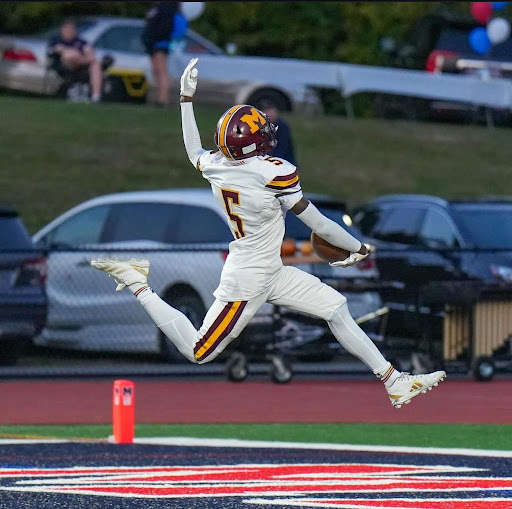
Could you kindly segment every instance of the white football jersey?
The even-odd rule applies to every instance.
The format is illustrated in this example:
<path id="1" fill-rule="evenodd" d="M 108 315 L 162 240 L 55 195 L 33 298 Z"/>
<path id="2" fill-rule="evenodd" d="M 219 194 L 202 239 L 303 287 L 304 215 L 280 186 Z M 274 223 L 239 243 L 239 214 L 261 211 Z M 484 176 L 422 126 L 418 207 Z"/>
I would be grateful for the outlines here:
<path id="1" fill-rule="evenodd" d="M 230 243 L 228 256 L 223 271 L 220 284 L 214 295 L 221 300 L 249 300 L 262 292 L 282 265 L 280 253 L 285 230 L 284 218 L 286 211 L 295 205 L 302 197 L 302 193 L 296 167 L 283 159 L 269 156 L 257 156 L 238 161 L 230 161 L 218 152 L 202 152 L 196 166 L 211 185 L 217 203 L 228 217 L 230 228 L 235 240 Z"/>

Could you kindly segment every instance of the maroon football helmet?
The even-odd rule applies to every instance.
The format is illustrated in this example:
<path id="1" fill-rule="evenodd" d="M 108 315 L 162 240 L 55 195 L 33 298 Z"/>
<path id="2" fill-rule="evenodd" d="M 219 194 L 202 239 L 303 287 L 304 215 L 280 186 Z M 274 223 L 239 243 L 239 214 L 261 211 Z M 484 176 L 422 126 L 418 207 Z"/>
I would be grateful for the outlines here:
<path id="1" fill-rule="evenodd" d="M 215 143 L 221 152 L 227 159 L 238 160 L 267 154 L 271 149 L 277 145 L 276 134 L 277 129 L 269 120 L 266 114 L 252 106 L 248 105 L 236 105 L 226 111 L 220 119 L 217 125 L 215 133 Z"/>

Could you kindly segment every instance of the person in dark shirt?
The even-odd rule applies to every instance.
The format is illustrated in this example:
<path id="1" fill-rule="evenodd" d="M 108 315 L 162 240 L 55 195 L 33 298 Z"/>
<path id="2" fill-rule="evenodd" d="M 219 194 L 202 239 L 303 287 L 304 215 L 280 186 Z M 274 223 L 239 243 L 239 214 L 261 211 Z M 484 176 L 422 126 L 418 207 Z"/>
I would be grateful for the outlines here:
<path id="1" fill-rule="evenodd" d="M 77 29 L 75 23 L 70 20 L 66 20 L 62 25 L 60 31 L 60 35 L 51 39 L 49 45 L 50 49 L 49 54 L 58 56 L 62 66 L 71 71 L 79 70 L 80 68 L 84 68 L 88 69 L 91 89 L 91 98 L 92 102 L 99 102 L 101 98 L 102 80 L 102 72 L 100 62 L 96 59 L 93 47 L 89 43 L 77 36 Z"/>
<path id="2" fill-rule="evenodd" d="M 279 109 L 272 102 L 264 102 L 261 106 L 262 111 L 268 116 L 270 121 L 278 128 L 276 133 L 277 145 L 268 153 L 269 155 L 282 158 L 290 162 L 296 166 L 297 164 L 295 158 L 293 141 L 291 135 L 290 129 L 287 123 L 280 115 Z"/>
<path id="3" fill-rule="evenodd" d="M 170 96 L 169 92 L 170 84 L 170 79 L 167 66 L 167 61 L 171 39 L 171 35 L 174 25 L 174 16 L 178 12 L 179 2 L 171 1 L 167 2 L 155 2 L 146 14 L 146 21 L 142 36 L 142 41 L 145 47 L 145 51 L 150 55 L 152 68 L 155 78 L 157 86 L 157 104 L 162 105 L 168 105 L 170 102 Z"/>

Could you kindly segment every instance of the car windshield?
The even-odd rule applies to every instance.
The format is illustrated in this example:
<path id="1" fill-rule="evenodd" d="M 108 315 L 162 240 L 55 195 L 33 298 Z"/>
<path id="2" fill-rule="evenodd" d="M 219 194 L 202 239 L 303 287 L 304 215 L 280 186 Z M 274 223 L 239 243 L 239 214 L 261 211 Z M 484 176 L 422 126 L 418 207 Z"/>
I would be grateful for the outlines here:
<path id="1" fill-rule="evenodd" d="M 483 60 L 512 61 L 512 39 L 508 39 L 504 42 L 499 44 L 493 45 L 490 51 L 484 56 L 477 54 L 471 47 L 468 41 L 469 30 L 465 30 L 452 28 L 444 28 L 441 32 L 437 41 L 436 49 L 441 50 L 448 50 L 456 52 L 466 57 L 479 60 Z"/>
<path id="2" fill-rule="evenodd" d="M 453 207 L 455 217 L 468 240 L 477 248 L 486 249 L 512 249 L 512 204 L 460 204 Z"/>
<path id="3" fill-rule="evenodd" d="M 437 41 L 436 49 L 441 50 L 449 50 L 464 54 L 472 54 L 473 52 L 468 41 L 468 31 L 460 29 L 448 28 L 444 28 L 441 32 Z"/>
<path id="4" fill-rule="evenodd" d="M 291 212 L 286 214 L 285 225 L 285 237 L 292 238 L 298 241 L 309 240 L 311 233 L 311 229 L 307 226 Z M 354 228 L 348 227 L 343 221 L 343 214 L 344 214 L 342 206 L 338 207 L 330 205 L 324 205 L 316 203 L 315 205 L 323 215 L 334 221 L 342 226 L 350 233 L 353 235 L 358 236 L 358 234 Z"/>

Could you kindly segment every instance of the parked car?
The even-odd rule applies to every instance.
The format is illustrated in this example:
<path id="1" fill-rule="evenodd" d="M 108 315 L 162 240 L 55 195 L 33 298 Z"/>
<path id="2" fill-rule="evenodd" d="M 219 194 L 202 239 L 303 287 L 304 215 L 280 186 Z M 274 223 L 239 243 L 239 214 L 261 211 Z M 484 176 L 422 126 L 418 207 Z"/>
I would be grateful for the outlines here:
<path id="1" fill-rule="evenodd" d="M 491 198 L 460 200 L 446 200 L 432 196 L 414 195 L 390 195 L 373 200 L 354 210 L 353 215 L 354 223 L 372 244 L 376 245 L 376 261 L 381 280 L 397 284 L 382 294 L 391 310 L 388 330 L 393 333 L 406 334 L 417 330 L 417 312 L 430 314 L 428 307 L 418 308 L 418 290 L 425 285 L 435 281 L 479 281 L 484 283 L 510 285 L 512 292 L 512 200 L 505 198 Z"/>
<path id="2" fill-rule="evenodd" d="M 433 73 L 452 73 L 479 76 L 483 79 L 494 77 L 512 78 L 512 39 L 508 39 L 504 42 L 493 46 L 484 56 L 477 53 L 469 45 L 469 34 L 473 29 L 482 26 L 470 14 L 468 9 L 465 15 L 452 10 L 449 6 L 441 4 L 433 7 L 431 11 L 417 20 L 403 40 L 398 42 L 389 36 L 382 39 L 381 49 L 389 55 L 389 63 L 397 67 L 420 69 Z M 391 104 L 379 103 L 380 109 L 386 112 L 388 117 L 394 112 L 401 116 L 412 116 L 416 118 L 426 115 L 431 118 L 461 121 L 487 121 L 486 113 L 483 109 L 462 101 L 416 99 L 414 101 L 385 97 Z M 502 110 L 492 110 L 495 122 L 506 122 L 510 120 L 510 112 Z"/>
<path id="3" fill-rule="evenodd" d="M 486 55 L 479 55 L 472 50 L 468 42 L 468 34 L 475 28 L 482 25 L 471 16 L 468 8 L 466 14 L 455 11 L 447 4 L 439 4 L 432 7 L 430 11 L 416 20 L 411 26 L 402 39 L 398 40 L 388 36 L 381 38 L 380 49 L 389 56 L 389 63 L 395 67 L 434 71 L 436 67 L 436 57 L 458 55 L 465 58 L 474 58 L 482 61 L 495 59 L 507 45 L 498 45 Z"/>
<path id="4" fill-rule="evenodd" d="M 49 300 L 49 312 L 46 327 L 35 340 L 35 344 L 85 350 L 96 350 L 159 353 L 170 359 L 179 358 L 129 292 L 115 293 L 112 282 L 90 266 L 89 261 L 96 256 L 149 257 L 151 261 L 150 283 L 154 291 L 172 305 L 186 314 L 195 326 L 199 327 L 207 310 L 214 301 L 213 292 L 217 286 L 232 236 L 228 227 L 228 218 L 217 206 L 210 189 L 198 188 L 120 193 L 103 196 L 82 203 L 57 218 L 34 235 L 34 241 L 40 248 L 48 251 L 49 271 L 47 289 Z M 312 199 L 323 212 L 336 221 L 342 222 L 340 203 L 315 194 Z M 377 277 L 375 267 L 371 265 L 338 269 L 346 280 Z M 263 307 L 252 323 L 267 322 L 273 307 L 269 304 Z M 323 270 L 325 276 L 336 270 L 324 263 L 312 265 L 314 271 Z M 299 232 L 294 214 L 287 214 L 287 223 L 295 232 Z M 354 302 L 356 306 L 374 308 L 374 300 Z M 303 233 L 297 233 L 297 240 L 304 242 L 309 235 L 305 228 Z"/>
<path id="5" fill-rule="evenodd" d="M 468 41 L 471 30 L 480 25 L 476 22 L 470 22 L 463 24 L 447 24 L 439 29 L 437 40 L 426 61 L 426 70 L 430 72 L 476 75 L 483 79 L 496 78 L 512 79 L 512 39 L 493 46 L 487 55 L 480 55 L 471 48 Z M 433 101 L 430 106 L 432 111 L 437 117 L 452 118 L 467 120 L 484 120 L 484 112 L 482 108 L 478 109 L 465 104 L 446 101 Z M 510 120 L 510 111 L 495 110 L 493 114 L 495 122 L 506 123 Z"/>
<path id="6" fill-rule="evenodd" d="M 47 310 L 47 304 L 45 292 L 45 281 L 47 270 L 46 261 L 41 251 L 35 248 L 18 213 L 9 207 L 1 206 L 0 211 L 0 365 L 13 365 L 22 352 L 27 340 L 30 340 L 41 331 L 45 323 Z"/>
<path id="7" fill-rule="evenodd" d="M 271 100 L 284 111 L 302 107 L 318 108 L 319 100 L 304 82 L 304 74 L 312 75 L 308 65 L 317 63 L 295 60 L 226 55 L 222 49 L 192 30 L 188 31 L 182 43 L 169 55 L 169 73 L 177 81 L 192 56 L 201 57 L 201 85 L 195 97 L 198 102 L 218 104 L 224 107 L 234 104 L 246 103 L 258 106 L 262 100 Z M 58 27 L 32 37 L 10 37 L 3 40 L 0 62 L 0 87 L 40 94 L 55 94 L 59 85 L 59 79 L 55 72 L 48 72 L 47 45 L 50 38 L 58 32 Z M 99 58 L 110 54 L 114 59 L 114 67 L 144 71 L 148 81 L 151 95 L 156 88 L 148 54 L 144 53 L 141 37 L 145 20 L 133 18 L 87 17 L 78 21 L 78 34 L 93 45 Z M 292 66 L 296 72 L 288 72 L 282 65 Z M 10 46 L 6 48 L 6 40 L 10 40 Z"/>

